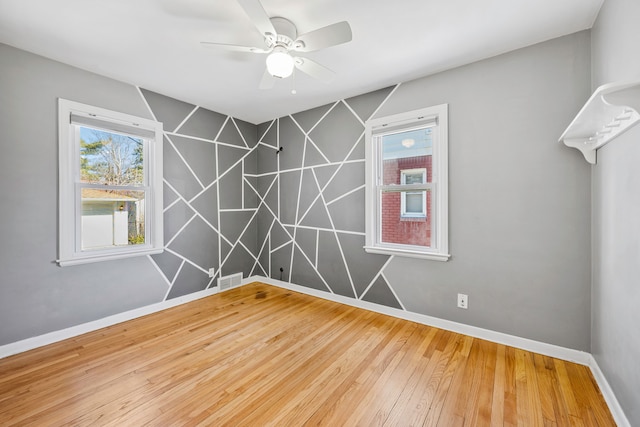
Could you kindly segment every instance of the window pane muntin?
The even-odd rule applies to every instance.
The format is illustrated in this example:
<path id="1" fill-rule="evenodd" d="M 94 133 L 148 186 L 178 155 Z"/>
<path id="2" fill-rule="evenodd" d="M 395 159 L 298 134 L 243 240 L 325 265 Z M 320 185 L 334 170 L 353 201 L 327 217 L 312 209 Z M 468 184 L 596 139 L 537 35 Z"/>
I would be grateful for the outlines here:
<path id="1" fill-rule="evenodd" d="M 76 156 L 78 166 L 76 176 L 76 215 L 79 219 L 76 223 L 75 251 L 78 253 L 87 252 L 118 250 L 124 247 L 139 246 L 147 246 L 150 241 L 144 218 L 151 218 L 148 210 L 150 197 L 148 158 L 149 148 L 151 141 L 138 137 L 119 132 L 79 125 L 72 125 L 74 129 Z M 129 232 L 129 221 L 127 217 L 127 232 L 125 237 L 115 238 L 113 244 L 105 245 L 86 245 L 88 240 L 84 234 L 89 230 L 85 227 L 87 221 L 85 217 L 86 207 L 86 197 L 81 196 L 88 191 L 104 191 L 124 195 L 135 195 L 143 203 L 138 203 L 136 209 L 136 216 L 143 219 L 135 224 L 136 232 Z M 125 169 L 137 166 L 141 169 L 128 177 L 123 174 L 113 176 L 97 174 L 94 179 L 88 179 L 83 172 L 83 140 L 91 143 L 96 142 L 103 138 L 108 139 L 109 137 L 122 143 L 121 150 L 114 152 L 111 158 L 115 161 L 122 159 Z M 113 235 L 118 234 L 114 223 L 108 231 Z M 84 156 L 85 160 L 91 160 L 88 156 Z M 134 165 L 138 159 L 138 165 Z"/>
<path id="2" fill-rule="evenodd" d="M 402 217 L 413 217 L 417 218 L 426 216 L 426 191 L 403 191 L 401 194 L 401 213 Z M 401 183 L 403 184 L 402 188 L 404 189 L 408 186 L 420 184 L 424 184 L 427 173 L 426 169 L 410 169 L 401 171 Z"/>
<path id="3" fill-rule="evenodd" d="M 376 143 L 380 145 L 379 151 L 380 157 L 382 176 L 382 185 L 403 184 L 399 171 L 407 169 L 418 170 L 422 169 L 427 170 L 430 168 L 431 158 L 433 150 L 433 126 L 424 126 L 403 131 L 377 135 L 375 139 Z M 431 182 L 431 173 L 425 176 L 427 182 Z"/>
<path id="4" fill-rule="evenodd" d="M 370 253 L 404 256 L 441 261 L 447 261 L 450 257 L 448 239 L 448 104 L 434 106 L 372 119 L 365 123 L 366 161 L 365 167 L 366 173 L 366 240 L 365 250 Z M 429 202 L 428 213 L 433 223 L 432 236 L 432 246 L 428 248 L 381 242 L 381 225 L 379 212 L 382 195 L 381 191 L 399 191 L 399 184 L 384 185 L 382 178 L 383 160 L 382 148 L 380 142 L 381 135 L 396 133 L 405 129 L 420 127 L 426 123 L 433 124 L 433 147 L 431 171 L 426 180 L 433 184 L 424 185 L 414 184 L 410 186 L 413 191 L 427 187 L 431 189 L 429 196 L 433 203 L 433 207 Z M 420 221 L 409 218 L 405 221 Z"/>
<path id="5" fill-rule="evenodd" d="M 161 253 L 163 249 L 162 184 L 163 132 L 162 123 L 152 120 L 63 99 L 58 99 L 59 181 L 59 219 L 58 266 L 68 266 L 99 261 L 126 258 L 132 256 Z M 117 187 L 122 189 L 146 191 L 145 203 L 146 205 L 145 244 L 129 245 L 125 247 L 90 251 L 79 251 L 81 208 L 79 192 L 80 181 L 79 128 L 78 124 L 85 123 L 72 120 L 80 116 L 99 118 L 100 127 L 113 125 L 115 131 L 129 132 L 145 139 L 143 158 L 145 162 L 144 179 L 145 187 Z M 93 184 L 85 184 L 88 188 Z"/>
<path id="6" fill-rule="evenodd" d="M 377 185 L 379 205 L 377 224 L 379 224 L 377 243 L 384 246 L 390 244 L 411 246 L 415 248 L 432 248 L 434 232 L 432 225 L 432 215 L 426 211 L 432 207 L 430 201 L 434 184 L 430 182 L 425 182 L 428 174 L 428 169 L 415 169 L 397 170 L 397 175 L 401 184 Z M 406 212 L 406 194 L 418 194 L 422 196 L 420 212 Z M 420 231 L 416 231 L 416 226 L 411 230 L 408 224 L 400 224 L 404 219 L 412 219 L 421 220 L 425 223 Z M 405 237 L 404 239 L 394 238 L 389 238 L 389 228 L 395 228 L 396 232 Z M 416 183 L 405 184 L 408 175 L 415 176 Z M 385 212 L 385 204 L 394 204 L 393 210 Z M 398 196 L 391 196 L 394 192 Z M 390 202 L 391 198 L 395 202 Z"/>

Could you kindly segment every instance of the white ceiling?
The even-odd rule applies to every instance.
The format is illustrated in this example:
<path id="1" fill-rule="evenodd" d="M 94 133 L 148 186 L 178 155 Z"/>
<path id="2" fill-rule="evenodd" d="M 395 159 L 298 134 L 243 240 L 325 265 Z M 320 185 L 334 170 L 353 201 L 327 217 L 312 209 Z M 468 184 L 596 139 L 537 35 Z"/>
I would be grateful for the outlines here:
<path id="1" fill-rule="evenodd" d="M 279 81 L 274 89 L 266 91 L 257 89 L 264 70 L 264 55 L 230 52 L 200 46 L 201 41 L 262 46 L 262 38 L 240 6 L 233 0 L 0 0 L 0 42 L 109 77 L 136 85 L 254 123 L 259 123 L 278 117 L 469 63 L 515 49 L 591 27 L 604 0 L 262 0 L 268 15 L 286 17 L 296 25 L 300 34 L 346 19 L 352 27 L 353 42 L 302 55 L 313 59 L 338 73 L 333 83 L 325 84 L 296 72 L 296 95 L 291 95 L 292 79 Z"/>

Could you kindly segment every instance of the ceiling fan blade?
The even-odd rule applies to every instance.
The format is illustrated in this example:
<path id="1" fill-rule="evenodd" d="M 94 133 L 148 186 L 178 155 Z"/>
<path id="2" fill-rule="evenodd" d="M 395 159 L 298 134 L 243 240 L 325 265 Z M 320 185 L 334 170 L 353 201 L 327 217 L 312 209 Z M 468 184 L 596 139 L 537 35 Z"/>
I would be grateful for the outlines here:
<path id="1" fill-rule="evenodd" d="M 199 42 L 206 47 L 221 48 L 226 50 L 252 53 L 269 53 L 272 49 L 266 49 L 255 47 L 246 46 L 240 45 L 229 44 L 210 42 Z"/>
<path id="2" fill-rule="evenodd" d="M 352 35 L 351 28 L 348 22 L 343 21 L 300 35 L 298 38 L 293 44 L 293 50 L 304 52 L 308 52 L 345 43 L 352 40 Z"/>
<path id="3" fill-rule="evenodd" d="M 308 58 L 294 57 L 294 63 L 296 68 L 312 77 L 313 77 L 325 83 L 329 83 L 334 79 L 335 73 L 331 70 Z"/>
<path id="4" fill-rule="evenodd" d="M 271 89 L 275 86 L 276 80 L 276 78 L 271 75 L 268 71 L 269 70 L 265 70 L 265 71 L 262 78 L 260 82 L 259 88 L 262 90 L 266 90 Z"/>
<path id="5" fill-rule="evenodd" d="M 267 13 L 259 0 L 237 0 L 237 1 L 263 36 L 271 35 L 275 37 L 277 33 L 271 22 Z"/>

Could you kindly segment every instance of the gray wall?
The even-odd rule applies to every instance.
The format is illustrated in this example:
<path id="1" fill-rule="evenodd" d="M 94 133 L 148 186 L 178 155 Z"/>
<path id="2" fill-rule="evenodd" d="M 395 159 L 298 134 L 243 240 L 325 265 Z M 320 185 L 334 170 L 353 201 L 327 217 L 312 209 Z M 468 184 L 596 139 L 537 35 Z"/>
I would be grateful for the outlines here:
<path id="1" fill-rule="evenodd" d="M 261 266 L 271 277 L 333 293 L 580 350 L 590 350 L 590 169 L 580 153 L 558 143 L 558 138 L 590 94 L 590 34 L 581 32 L 401 85 L 390 95 L 391 87 L 259 125 L 259 184 L 262 201 L 259 211 L 258 239 Z M 375 117 L 443 103 L 449 103 L 450 185 L 450 262 L 439 262 L 364 253 L 364 123 L 380 107 Z M 469 310 L 456 309 L 456 296 L 458 292 L 469 294 Z M 276 156 L 276 146 L 284 149 Z"/>
<path id="2" fill-rule="evenodd" d="M 580 154 L 559 144 L 557 139 L 589 94 L 589 32 L 582 32 L 401 85 L 391 94 L 391 87 L 256 126 L 198 108 L 182 126 L 177 128 L 195 107 L 117 82 L 5 46 L 0 46 L 2 92 L 11 102 L 1 104 L 0 131 L 3 146 L 1 195 L 9 209 L 3 209 L 0 302 L 0 345 L 203 289 L 212 284 L 203 271 L 221 265 L 223 274 L 238 272 L 266 275 L 334 293 L 581 350 L 590 349 L 590 171 Z M 56 267 L 56 120 L 55 101 L 58 96 L 138 115 L 150 116 L 144 101 L 165 125 L 165 236 L 168 248 L 163 255 L 65 268 Z M 450 245 L 453 258 L 446 263 L 364 254 L 364 123 L 379 107 L 378 116 L 442 103 L 450 104 Z M 457 292 L 469 294 L 470 308 L 463 311 L 455 307 Z"/>
<path id="3" fill-rule="evenodd" d="M 640 425 L 640 316 L 640 196 L 640 169 L 637 164 L 640 157 L 640 124 L 597 151 L 597 164 L 593 169 L 593 277 L 592 352 L 632 425 Z M 637 53 L 640 39 L 640 2 L 633 0 L 606 0 L 592 32 L 593 87 L 612 82 L 627 81 L 640 81 L 640 57 Z"/>
<path id="4" fill-rule="evenodd" d="M 176 127 L 195 110 L 194 106 L 118 82 L 0 44 L 0 146 L 0 197 L 2 209 L 0 215 L 0 345 L 39 335 L 204 289 L 216 283 L 205 274 L 208 268 L 221 266 L 224 274 L 242 271 L 248 276 L 255 263 L 256 195 L 241 174 L 242 170 L 254 173 L 257 165 L 257 126 L 199 108 L 176 132 Z M 168 249 L 162 255 L 60 268 L 55 263 L 57 251 L 57 101 L 59 97 L 144 117 L 151 117 L 147 104 L 170 133 L 164 143 L 165 199 L 165 240 Z"/>

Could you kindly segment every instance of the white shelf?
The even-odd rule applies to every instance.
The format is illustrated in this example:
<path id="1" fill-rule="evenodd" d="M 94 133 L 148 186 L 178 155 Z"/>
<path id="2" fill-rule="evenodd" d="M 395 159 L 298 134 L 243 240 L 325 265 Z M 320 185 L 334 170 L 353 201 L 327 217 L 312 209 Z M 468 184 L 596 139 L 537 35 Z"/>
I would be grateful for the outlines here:
<path id="1" fill-rule="evenodd" d="M 613 83 L 601 86 L 593 94 L 562 135 L 559 140 L 569 147 L 573 147 L 581 151 L 587 161 L 592 164 L 596 164 L 596 150 L 627 130 L 640 121 L 640 82 L 633 83 Z"/>

